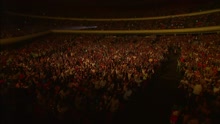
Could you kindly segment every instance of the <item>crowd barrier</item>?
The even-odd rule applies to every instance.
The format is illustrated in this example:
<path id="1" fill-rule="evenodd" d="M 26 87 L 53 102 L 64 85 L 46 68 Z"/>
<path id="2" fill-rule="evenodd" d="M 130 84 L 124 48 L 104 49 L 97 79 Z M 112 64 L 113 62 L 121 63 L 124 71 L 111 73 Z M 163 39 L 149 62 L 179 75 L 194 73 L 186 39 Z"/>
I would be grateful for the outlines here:
<path id="1" fill-rule="evenodd" d="M 58 33 L 63 34 L 61 33 L 69 34 L 67 33 L 76 34 L 137 34 L 150 35 L 155 34 L 153 35 L 158 35 L 175 34 L 190 34 L 207 33 L 219 33 L 220 31 L 220 26 L 212 26 L 208 27 L 191 28 L 177 29 L 172 29 L 154 30 L 51 30 L 43 32 L 18 37 L 14 37 L 5 39 L 0 39 L 0 43 L 1 45 L 5 44 L 9 44 L 17 42 L 26 40 L 35 38 L 41 36 L 46 35 L 50 33 Z"/>
<path id="2" fill-rule="evenodd" d="M 213 13 L 220 12 L 220 9 L 215 9 L 211 10 L 204 11 L 189 13 L 185 14 L 171 15 L 165 16 L 149 17 L 133 18 L 107 18 L 103 19 L 99 18 L 72 18 L 58 17 L 46 16 L 42 16 L 26 14 L 18 13 L 7 11 L 4 13 L 11 15 L 18 16 L 22 16 L 34 18 L 48 19 L 59 20 L 64 20 L 81 21 L 131 21 L 146 20 L 150 20 L 163 19 L 172 18 L 188 16 L 194 16 L 208 14 Z"/>

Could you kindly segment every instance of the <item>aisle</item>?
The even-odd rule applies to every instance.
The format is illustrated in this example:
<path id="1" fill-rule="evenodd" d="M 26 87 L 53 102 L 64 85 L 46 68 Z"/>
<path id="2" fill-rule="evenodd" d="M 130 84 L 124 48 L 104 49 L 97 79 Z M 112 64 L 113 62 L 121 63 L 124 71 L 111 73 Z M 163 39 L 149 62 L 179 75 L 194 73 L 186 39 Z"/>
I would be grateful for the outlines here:
<path id="1" fill-rule="evenodd" d="M 149 83 L 149 84 L 148 88 L 144 91 L 144 93 L 138 96 L 137 100 L 131 103 L 127 107 L 125 112 L 121 113 L 119 117 L 115 122 L 128 123 L 150 123 L 165 124 L 169 123 L 169 117 L 171 109 L 171 108 L 175 102 L 177 102 L 179 96 L 177 91 L 178 83 L 179 82 L 181 77 L 180 73 L 176 71 L 177 63 L 177 55 L 171 55 L 168 62 L 163 65 L 163 68 L 159 74 L 155 75 Z"/>

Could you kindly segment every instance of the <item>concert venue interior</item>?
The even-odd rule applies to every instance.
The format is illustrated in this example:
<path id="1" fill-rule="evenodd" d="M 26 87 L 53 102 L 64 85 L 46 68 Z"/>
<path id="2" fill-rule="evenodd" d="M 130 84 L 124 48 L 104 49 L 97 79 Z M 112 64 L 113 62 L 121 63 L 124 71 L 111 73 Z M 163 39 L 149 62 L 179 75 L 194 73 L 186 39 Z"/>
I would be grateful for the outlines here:
<path id="1" fill-rule="evenodd" d="M 72 124 L 102 124 L 125 123 L 138 124 L 142 123 L 157 124 L 220 124 L 220 5 L 218 0 L 102 0 L 31 0 L 1 0 L 0 57 L 0 86 L 1 124 L 33 123 Z"/>

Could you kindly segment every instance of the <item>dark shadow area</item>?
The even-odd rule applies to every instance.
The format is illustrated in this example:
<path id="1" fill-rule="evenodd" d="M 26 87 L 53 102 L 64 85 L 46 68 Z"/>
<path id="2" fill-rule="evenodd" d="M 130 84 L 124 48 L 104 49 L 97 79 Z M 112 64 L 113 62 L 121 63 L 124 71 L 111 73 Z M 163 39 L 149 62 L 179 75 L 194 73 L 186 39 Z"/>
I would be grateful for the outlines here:
<path id="1" fill-rule="evenodd" d="M 172 106 L 174 103 L 181 102 L 181 98 L 179 99 L 178 89 L 177 89 L 179 81 L 180 81 L 181 75 L 176 69 L 177 65 L 177 59 L 178 55 L 174 54 L 173 54 L 169 56 L 169 60 L 165 63 L 164 62 L 162 67 L 157 74 L 153 75 L 155 76 L 150 80 L 149 85 L 144 91 L 137 96 L 136 100 L 128 104 L 128 105 L 125 111 L 118 116 L 118 120 L 115 122 L 128 123 L 149 123 L 151 122 L 159 124 L 169 124 L 169 118 Z"/>

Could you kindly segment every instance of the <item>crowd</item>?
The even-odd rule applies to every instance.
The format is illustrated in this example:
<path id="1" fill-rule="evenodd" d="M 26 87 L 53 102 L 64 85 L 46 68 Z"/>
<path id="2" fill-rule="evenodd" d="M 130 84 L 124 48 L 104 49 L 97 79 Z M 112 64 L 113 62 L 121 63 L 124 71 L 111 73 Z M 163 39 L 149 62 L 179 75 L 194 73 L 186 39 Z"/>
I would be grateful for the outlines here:
<path id="1" fill-rule="evenodd" d="M 185 17 L 179 17 L 163 19 L 152 20 L 148 20 L 130 21 L 118 21 L 100 22 L 87 22 L 86 26 L 87 25 L 96 25 L 97 27 L 97 29 L 104 30 L 143 30 L 162 29 L 173 29 L 192 28 L 199 27 L 214 26 L 219 25 L 218 21 L 220 18 L 220 13 L 218 12 L 219 13 L 214 13 L 202 15 Z"/>
<path id="2" fill-rule="evenodd" d="M 199 123 L 212 124 L 219 123 L 220 107 L 220 53 L 219 49 L 220 41 L 220 35 L 219 34 L 215 35 L 206 35 L 196 36 L 191 40 L 185 40 L 185 42 L 180 42 L 181 55 L 178 61 L 178 65 L 177 69 L 184 75 L 179 85 L 179 89 L 183 92 L 183 97 L 186 99 L 181 103 L 177 104 L 174 109 L 172 118 L 173 124 L 179 119 L 184 124 L 189 123 L 195 123 L 195 124 Z"/>
<path id="3" fill-rule="evenodd" d="M 26 17 L 22 17 L 5 15 L 3 19 L 1 21 L 2 25 L 0 34 L 0 38 L 7 38 L 26 35 L 26 34 L 30 34 L 53 29 L 63 29 L 72 30 L 80 26 L 89 26 L 87 27 L 95 26 L 95 28 L 89 29 L 87 30 L 141 30 L 162 29 L 177 29 L 190 28 L 199 27 L 214 26 L 218 26 L 219 24 L 220 16 L 220 12 L 215 12 L 217 13 L 213 13 L 202 15 L 183 17 L 179 17 L 163 19 L 149 20 L 124 21 L 79 21 L 63 20 L 41 19 Z"/>
<path id="4" fill-rule="evenodd" d="M 168 44 L 165 42 L 157 42 L 153 44 L 151 42 L 155 40 L 155 37 L 135 36 L 116 36 L 82 35 L 78 36 L 72 35 L 67 35 L 57 36 L 53 35 L 39 41 L 36 41 L 18 49 L 1 51 L 1 75 L 0 80 L 1 84 L 1 88 L 25 88 L 30 89 L 30 92 L 36 96 L 36 104 L 44 107 L 58 117 L 62 117 L 66 113 L 70 116 L 79 116 L 81 113 L 88 114 L 96 112 L 101 113 L 111 113 L 109 115 L 123 109 L 124 104 L 129 101 L 134 94 L 147 86 L 147 82 L 160 66 L 162 62 L 166 60 L 166 56 L 168 53 Z M 74 114 L 75 110 L 78 114 Z"/>
<path id="5" fill-rule="evenodd" d="M 126 104 L 132 100 L 132 96 L 146 88 L 147 84 L 153 74 L 160 68 L 162 63 L 166 61 L 169 55 L 169 48 L 173 49 L 176 54 L 179 49 L 181 54 L 178 63 L 177 70 L 183 74 L 183 78 L 180 82 L 178 91 L 182 91 L 185 99 L 181 103 L 177 103 L 178 107 L 174 107 L 171 120 L 172 122 L 179 121 L 183 123 L 188 123 L 192 121 L 197 122 L 204 122 L 207 124 L 216 122 L 219 113 L 220 73 L 220 56 L 219 52 L 220 38 L 220 34 L 206 34 L 202 35 L 191 35 L 169 36 L 149 36 L 127 35 L 123 36 L 103 35 L 62 35 L 58 36 L 52 35 L 34 41 L 24 46 L 14 49 L 5 49 L 0 52 L 1 62 L 0 80 L 1 92 L 8 88 L 23 88 L 28 89 L 30 94 L 34 96 L 36 108 L 32 111 L 42 117 L 45 115 L 39 112 L 39 108 L 45 109 L 55 116 L 61 119 L 69 117 L 80 123 L 84 123 L 95 117 L 109 119 L 123 109 Z"/>

